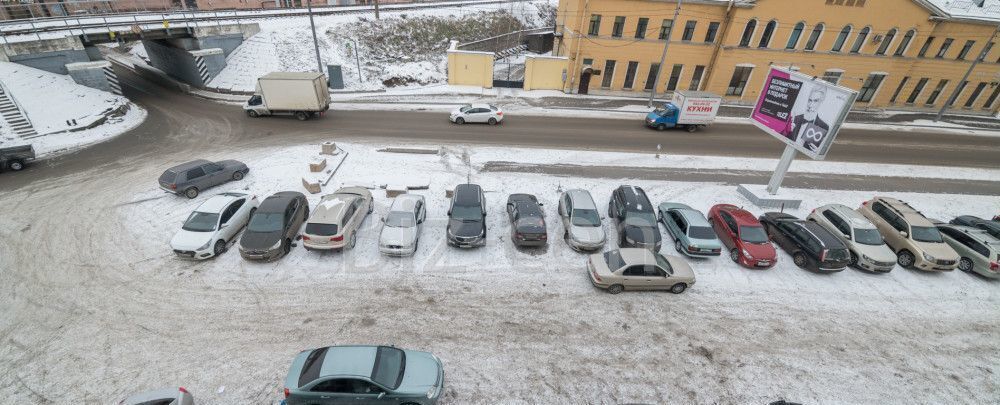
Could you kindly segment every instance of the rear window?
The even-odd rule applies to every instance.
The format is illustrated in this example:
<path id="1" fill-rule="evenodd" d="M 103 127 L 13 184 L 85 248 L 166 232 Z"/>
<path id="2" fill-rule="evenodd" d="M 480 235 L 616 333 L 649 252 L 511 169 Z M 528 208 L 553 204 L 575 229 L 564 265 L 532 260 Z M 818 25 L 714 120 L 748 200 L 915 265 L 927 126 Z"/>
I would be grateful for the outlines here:
<path id="1" fill-rule="evenodd" d="M 618 250 L 613 250 L 605 253 L 604 256 L 605 260 L 608 265 L 608 267 L 612 272 L 624 267 L 625 264 Z"/>
<path id="2" fill-rule="evenodd" d="M 694 226 L 689 229 L 688 236 L 695 239 L 715 239 L 716 235 L 713 229 L 709 227 L 700 227 Z"/>
<path id="3" fill-rule="evenodd" d="M 159 178 L 160 183 L 161 182 L 170 184 L 173 183 L 176 178 L 177 174 L 176 172 L 170 170 L 166 170 Z"/>
<path id="4" fill-rule="evenodd" d="M 332 236 L 338 234 L 338 225 L 334 224 L 312 223 L 308 223 L 306 226 L 305 233 L 313 235 L 324 236 Z"/>
<path id="5" fill-rule="evenodd" d="M 848 250 L 844 249 L 831 249 L 827 251 L 825 258 L 828 261 L 839 261 L 848 260 L 850 256 Z"/>

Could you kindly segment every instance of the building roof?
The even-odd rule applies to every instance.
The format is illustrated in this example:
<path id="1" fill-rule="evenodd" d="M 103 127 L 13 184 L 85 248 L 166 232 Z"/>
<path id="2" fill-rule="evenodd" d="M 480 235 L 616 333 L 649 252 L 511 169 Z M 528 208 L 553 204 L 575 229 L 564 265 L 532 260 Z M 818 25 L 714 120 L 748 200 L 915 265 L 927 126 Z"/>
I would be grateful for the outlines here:
<path id="1" fill-rule="evenodd" d="M 953 19 L 978 21 L 995 23 L 1000 22 L 1000 0 L 913 0 L 921 4 L 930 9 L 933 13 L 945 18 Z"/>
<path id="2" fill-rule="evenodd" d="M 305 79 L 310 80 L 315 79 L 324 75 L 323 73 L 317 72 L 272 72 L 260 77 L 260 79 L 283 80 L 301 80 Z"/>

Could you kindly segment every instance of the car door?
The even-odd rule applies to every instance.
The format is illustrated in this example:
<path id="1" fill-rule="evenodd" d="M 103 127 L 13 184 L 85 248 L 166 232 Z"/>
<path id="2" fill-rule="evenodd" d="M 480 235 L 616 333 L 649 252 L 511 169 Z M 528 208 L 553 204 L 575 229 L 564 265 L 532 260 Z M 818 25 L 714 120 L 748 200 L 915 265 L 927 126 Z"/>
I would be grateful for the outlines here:
<path id="1" fill-rule="evenodd" d="M 284 218 L 284 238 L 294 239 L 295 234 L 298 230 L 294 228 L 297 221 L 297 212 L 299 204 L 298 199 L 293 199 L 286 208 Z"/>
<path id="2" fill-rule="evenodd" d="M 879 231 L 884 237 L 887 243 L 896 251 L 900 245 L 899 240 L 901 236 L 893 224 L 895 214 L 890 211 L 889 208 L 879 201 L 877 201 L 872 204 L 872 210 L 881 220 L 873 221 Z"/>
<path id="3" fill-rule="evenodd" d="M 417 240 L 419 239 L 423 226 L 424 221 L 426 216 L 426 213 L 423 200 L 418 200 L 415 205 L 416 233 Z"/>
<path id="4" fill-rule="evenodd" d="M 787 252 L 792 253 L 797 249 L 797 243 L 792 239 L 797 237 L 797 226 L 787 221 L 781 221 L 772 226 L 771 239 Z"/>
<path id="5" fill-rule="evenodd" d="M 187 170 L 185 173 L 185 184 L 184 188 L 192 187 L 192 186 L 197 188 L 200 190 L 209 187 L 205 181 L 205 173 L 203 168 L 200 166 Z"/>
<path id="6" fill-rule="evenodd" d="M 672 210 L 669 211 L 671 220 L 668 229 L 675 240 L 679 240 L 682 244 L 686 245 L 688 244 L 686 236 L 687 230 L 687 224 L 683 217 L 677 212 Z"/>
<path id="7" fill-rule="evenodd" d="M 655 265 L 644 266 L 645 274 L 649 281 L 648 285 L 650 289 L 669 289 L 674 283 L 674 279 L 670 278 L 665 270 Z"/>
<path id="8" fill-rule="evenodd" d="M 363 199 L 356 199 L 351 205 L 349 212 L 350 212 L 350 216 L 345 218 L 344 224 L 346 225 L 346 230 L 355 235 L 360 228 L 360 224 L 366 212 L 363 206 Z"/>
<path id="9" fill-rule="evenodd" d="M 223 212 L 220 218 L 220 231 L 222 238 L 227 241 L 231 240 L 241 228 L 240 220 L 237 216 L 247 200 L 241 198 L 231 203 Z"/>
<path id="10" fill-rule="evenodd" d="M 721 241 L 730 249 L 734 248 L 736 243 L 735 241 L 738 230 L 735 221 L 730 214 L 724 211 L 719 211 L 719 216 L 721 220 L 722 224 L 717 224 L 718 221 L 713 221 L 713 224 L 716 228 L 717 233 Z"/>
<path id="11" fill-rule="evenodd" d="M 326 405 L 349 404 L 367 404 L 361 401 L 365 400 L 359 394 L 357 379 L 349 378 L 335 378 L 322 380 L 316 383 L 307 391 L 301 395 L 305 401 L 297 401 L 297 403 L 308 404 L 321 404 Z"/>
<path id="12" fill-rule="evenodd" d="M 225 178 L 228 177 L 221 166 L 217 164 L 213 163 L 209 163 L 202 166 L 203 170 L 205 171 L 206 177 L 206 188 L 224 183 L 227 179 Z"/>
<path id="13" fill-rule="evenodd" d="M 632 265 L 626 267 L 622 272 L 622 284 L 626 289 L 637 290 L 643 290 L 648 289 L 651 282 L 646 275 L 646 272 L 643 265 Z"/>

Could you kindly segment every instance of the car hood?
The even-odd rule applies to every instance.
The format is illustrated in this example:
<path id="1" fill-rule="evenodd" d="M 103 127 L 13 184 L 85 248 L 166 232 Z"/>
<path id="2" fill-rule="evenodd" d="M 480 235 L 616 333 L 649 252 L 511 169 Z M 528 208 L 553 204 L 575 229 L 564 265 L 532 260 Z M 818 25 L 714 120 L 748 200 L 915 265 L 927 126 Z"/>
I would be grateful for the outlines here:
<path id="1" fill-rule="evenodd" d="M 851 243 L 852 247 L 855 253 L 867 256 L 873 260 L 881 262 L 894 262 L 898 259 L 896 255 L 886 244 L 878 245 L 868 245 L 857 243 Z"/>
<path id="2" fill-rule="evenodd" d="M 236 160 L 225 160 L 217 162 L 217 163 L 227 169 L 239 169 L 247 167 L 244 163 Z"/>
<path id="3" fill-rule="evenodd" d="M 953 260 L 959 260 L 958 254 L 949 246 L 945 243 L 916 242 L 916 245 L 922 249 L 926 253 L 932 256 L 936 259 Z"/>
<path id="4" fill-rule="evenodd" d="M 599 226 L 597 227 L 571 226 L 570 233 L 571 238 L 583 243 L 599 243 L 605 241 L 605 234 L 603 228 Z"/>
<path id="5" fill-rule="evenodd" d="M 469 237 L 480 236 L 482 233 L 484 224 L 483 221 L 475 221 L 465 222 L 455 219 L 449 219 L 449 225 L 450 231 L 452 235 L 462 237 Z"/>
<path id="6" fill-rule="evenodd" d="M 652 227 L 628 225 L 624 228 L 624 233 L 627 238 L 640 243 L 658 243 L 661 239 L 658 228 Z"/>
<path id="7" fill-rule="evenodd" d="M 437 383 L 441 369 L 441 365 L 430 353 L 413 351 L 406 351 L 406 361 L 403 378 L 397 390 L 399 391 L 416 394 L 424 394 Z"/>
<path id="8" fill-rule="evenodd" d="M 460 115 L 462 115 L 462 111 L 461 113 L 460 109 L 457 108 L 452 110 L 451 110 L 450 114 L 453 116 Z"/>
<path id="9" fill-rule="evenodd" d="M 215 233 L 214 231 L 208 232 L 194 232 L 181 229 L 174 236 L 171 241 L 171 245 L 173 249 L 182 250 L 195 250 L 204 245 L 212 239 Z"/>
<path id="10" fill-rule="evenodd" d="M 756 244 L 744 242 L 740 246 L 744 249 L 755 259 L 760 259 L 771 260 L 775 258 L 776 252 L 774 246 L 770 243 Z"/>
<path id="11" fill-rule="evenodd" d="M 264 250 L 269 249 L 280 241 L 281 236 L 281 232 L 252 232 L 248 230 L 243 235 L 240 240 L 240 246 L 245 250 Z"/>
<path id="12" fill-rule="evenodd" d="M 694 280 L 695 276 L 693 271 L 687 262 L 680 258 L 672 256 L 664 256 L 671 265 L 673 273 L 670 277 L 686 280 Z"/>
<path id="13" fill-rule="evenodd" d="M 384 245 L 388 245 L 411 246 L 414 242 L 416 238 L 416 227 L 410 227 L 406 228 L 400 227 L 392 227 L 384 226 L 380 234 L 380 244 Z"/>

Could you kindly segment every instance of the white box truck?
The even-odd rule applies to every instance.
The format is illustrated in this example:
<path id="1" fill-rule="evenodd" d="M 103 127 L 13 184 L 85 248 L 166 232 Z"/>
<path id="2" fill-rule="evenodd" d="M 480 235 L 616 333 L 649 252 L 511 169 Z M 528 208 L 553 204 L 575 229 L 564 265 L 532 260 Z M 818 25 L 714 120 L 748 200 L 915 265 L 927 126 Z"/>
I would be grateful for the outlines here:
<path id="1" fill-rule="evenodd" d="M 292 115 L 303 121 L 329 110 L 330 98 L 326 77 L 323 73 L 315 72 L 273 72 L 259 78 L 255 93 L 244 105 L 244 109 L 249 117 L 255 117 L 271 115 Z"/>
<path id="2" fill-rule="evenodd" d="M 675 91 L 672 100 L 648 114 L 645 120 L 647 126 L 661 130 L 672 128 L 682 128 L 694 133 L 698 128 L 706 126 L 713 122 L 721 106 L 722 98 L 712 93 L 693 91 Z"/>

